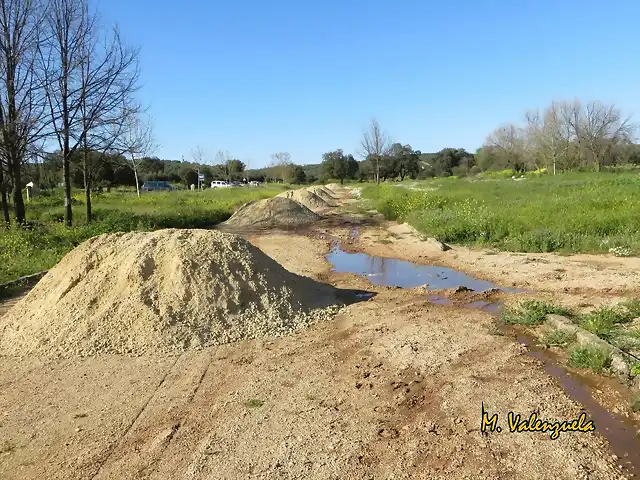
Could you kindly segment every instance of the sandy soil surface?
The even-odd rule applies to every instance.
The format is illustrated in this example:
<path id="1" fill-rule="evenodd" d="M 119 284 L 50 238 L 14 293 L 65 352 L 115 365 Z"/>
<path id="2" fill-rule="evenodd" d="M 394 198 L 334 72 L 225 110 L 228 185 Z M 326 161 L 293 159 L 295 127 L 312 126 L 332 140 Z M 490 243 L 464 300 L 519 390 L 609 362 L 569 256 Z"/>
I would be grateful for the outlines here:
<path id="1" fill-rule="evenodd" d="M 330 240 L 307 235 L 273 232 L 249 237 L 249 241 L 291 271 L 344 288 L 368 290 L 376 296 L 351 305 L 330 321 L 318 323 L 292 336 L 239 342 L 172 358 L 146 356 L 135 359 L 113 356 L 46 362 L 35 359 L 0 359 L 0 479 L 281 479 L 619 479 L 623 474 L 606 440 L 597 432 L 586 433 L 566 432 L 553 441 L 547 433 L 508 433 L 507 411 L 514 411 L 526 419 L 535 411 L 542 420 L 573 420 L 583 407 L 569 398 L 554 378 L 511 337 L 495 334 L 489 313 L 432 304 L 418 291 L 373 286 L 365 279 L 351 274 L 333 273 L 325 259 Z M 616 271 L 598 270 L 592 260 L 534 255 L 551 263 L 524 261 L 525 255 L 489 255 L 457 248 L 447 252 L 428 251 L 408 234 L 388 235 L 386 228 L 361 226 L 353 248 L 415 261 L 452 265 L 471 273 L 484 269 L 482 277 L 543 290 L 582 288 L 609 294 L 607 282 L 614 282 L 618 291 L 634 291 L 633 261 L 617 261 Z M 504 432 L 480 433 L 482 403 L 490 414 L 497 413 Z M 567 270 L 563 279 L 543 280 L 555 267 Z M 353 235 L 353 227 L 333 228 L 332 234 L 345 237 Z M 392 237 L 391 243 L 378 243 L 377 238 Z"/>

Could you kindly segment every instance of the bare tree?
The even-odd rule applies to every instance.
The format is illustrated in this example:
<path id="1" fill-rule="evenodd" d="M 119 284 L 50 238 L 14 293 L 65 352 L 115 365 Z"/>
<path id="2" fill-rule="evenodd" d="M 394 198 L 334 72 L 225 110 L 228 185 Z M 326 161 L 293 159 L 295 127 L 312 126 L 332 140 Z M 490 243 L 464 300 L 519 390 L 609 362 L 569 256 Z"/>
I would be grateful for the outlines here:
<path id="1" fill-rule="evenodd" d="M 138 172 L 141 160 L 154 152 L 158 147 L 154 139 L 152 119 L 139 107 L 132 109 L 123 109 L 126 114 L 121 132 L 114 132 L 117 139 L 115 145 L 115 149 L 120 153 L 127 156 L 128 161 L 130 161 L 134 174 L 136 185 L 136 190 L 138 198 L 140 197 L 140 185 Z"/>
<path id="2" fill-rule="evenodd" d="M 600 171 L 602 165 L 611 154 L 614 148 L 621 145 L 630 143 L 633 139 L 636 127 L 631 122 L 629 117 L 623 118 L 620 110 L 614 105 L 606 105 L 600 102 L 590 102 L 584 106 L 577 118 L 574 116 L 573 126 L 581 148 L 586 152 L 594 166 L 596 171 Z"/>
<path id="3" fill-rule="evenodd" d="M 272 161 L 271 165 L 274 169 L 276 175 L 281 178 L 283 183 L 286 183 L 286 179 L 289 178 L 293 165 L 290 154 L 287 152 L 279 152 L 271 154 Z"/>
<path id="4" fill-rule="evenodd" d="M 541 163 L 548 169 L 551 167 L 554 175 L 556 174 L 557 166 L 561 166 L 565 167 L 570 164 L 569 153 L 574 136 L 572 133 L 570 125 L 565 119 L 563 114 L 562 105 L 557 102 L 553 102 L 542 114 L 539 111 L 527 112 L 525 116 L 527 123 L 527 135 L 529 144 L 533 151 L 532 155 L 541 159 Z"/>
<path id="5" fill-rule="evenodd" d="M 191 156 L 197 166 L 198 182 L 198 190 L 202 189 L 202 184 L 200 178 L 200 168 L 206 161 L 206 154 L 204 149 L 199 145 L 191 151 Z"/>
<path id="6" fill-rule="evenodd" d="M 6 221 L 9 221 L 7 197 L 7 187 L 11 184 L 13 189 L 14 211 L 17 222 L 22 223 L 25 219 L 25 208 L 22 193 L 22 167 L 29 152 L 42 137 L 47 123 L 43 121 L 45 105 L 42 80 L 37 70 L 38 49 L 44 34 L 41 24 L 46 10 L 46 3 L 41 0 L 0 0 L 0 130 L 3 167 L 0 171 L 0 188 L 2 195 L 2 205 Z M 10 179 L 4 178 L 5 172 Z"/>
<path id="7" fill-rule="evenodd" d="M 225 181 L 230 182 L 231 180 L 231 174 L 230 163 L 232 158 L 228 151 L 219 150 L 216 154 L 214 162 L 221 175 L 225 177 Z"/>
<path id="8" fill-rule="evenodd" d="M 376 184 L 380 184 L 380 164 L 383 156 L 387 155 L 390 150 L 392 142 L 386 133 L 382 131 L 382 130 L 378 122 L 374 117 L 368 130 L 364 131 L 361 143 L 361 148 L 360 155 L 365 159 L 373 160 L 375 165 L 375 174 Z"/>
<path id="9" fill-rule="evenodd" d="M 488 136 L 485 142 L 485 146 L 493 147 L 494 151 L 497 155 L 502 166 L 506 166 L 517 171 L 524 169 L 525 159 L 525 140 L 524 131 L 512 124 L 507 124 L 496 129 Z"/>
<path id="10" fill-rule="evenodd" d="M 72 225 L 70 162 L 74 153 L 85 145 L 85 139 L 90 130 L 109 123 L 136 90 L 139 74 L 137 62 L 139 51 L 124 46 L 117 27 L 110 29 L 101 28 L 97 14 L 89 12 L 88 0 L 51 0 L 46 20 L 53 41 L 41 48 L 41 58 L 46 80 L 46 94 L 55 137 L 62 153 L 63 175 L 65 194 L 65 222 L 68 227 Z"/>

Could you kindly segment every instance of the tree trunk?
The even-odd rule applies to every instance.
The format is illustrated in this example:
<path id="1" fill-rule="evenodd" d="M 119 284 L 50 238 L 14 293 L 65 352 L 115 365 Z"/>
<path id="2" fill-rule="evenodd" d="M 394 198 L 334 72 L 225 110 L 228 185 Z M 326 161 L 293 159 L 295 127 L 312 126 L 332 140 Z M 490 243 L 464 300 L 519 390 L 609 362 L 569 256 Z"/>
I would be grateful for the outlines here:
<path id="1" fill-rule="evenodd" d="M 4 172 L 0 166 L 0 187 L 2 208 L 4 216 L 4 219 L 7 224 L 10 224 L 10 215 L 7 194 L 7 186 L 4 179 Z"/>
<path id="2" fill-rule="evenodd" d="M 4 216 L 4 219 L 7 224 L 10 224 L 10 216 L 9 207 L 6 189 L 6 186 L 4 186 L 3 185 L 1 194 L 2 200 L 2 208 Z"/>
<path id="3" fill-rule="evenodd" d="M 86 211 L 86 215 L 87 223 L 91 223 L 92 219 L 91 191 L 91 184 L 89 176 L 87 173 L 87 163 L 86 159 L 87 155 L 85 152 L 85 164 L 84 181 L 85 199 Z"/>
<path id="4" fill-rule="evenodd" d="M 91 187 L 90 183 L 86 184 L 85 185 L 85 195 L 86 209 L 87 223 L 90 223 L 92 220 L 92 214 L 91 193 Z"/>
<path id="5" fill-rule="evenodd" d="M 87 223 L 91 223 L 92 219 L 91 204 L 91 183 L 90 179 L 89 170 L 88 151 L 85 144 L 85 147 L 83 153 L 83 174 L 85 194 L 86 215 L 86 219 Z"/>
<path id="6" fill-rule="evenodd" d="M 65 207 L 65 224 L 68 228 L 72 226 L 71 184 L 70 178 L 69 157 L 69 149 L 67 145 L 63 154 L 63 177 L 64 185 Z"/>
<path id="7" fill-rule="evenodd" d="M 380 180 L 380 175 L 379 170 L 380 172 L 379 163 L 379 159 L 376 155 L 376 176 L 375 174 L 376 180 L 376 184 L 378 184 L 379 186 Z"/>
<path id="8" fill-rule="evenodd" d="M 22 224 L 25 220 L 25 207 L 22 192 L 21 167 L 21 162 L 17 155 L 11 155 L 15 158 L 11 159 L 13 171 L 13 183 L 14 209 L 17 223 Z"/>
<path id="9" fill-rule="evenodd" d="M 340 181 L 340 182 L 342 186 L 344 182 L 344 178 L 342 177 L 341 176 Z"/>
<path id="10" fill-rule="evenodd" d="M 140 198 L 140 192 L 139 181 L 138 176 L 137 169 L 133 155 L 132 156 L 132 162 L 134 173 L 135 181 L 136 185 L 136 189 L 138 198 Z M 199 177 L 198 179 L 198 184 L 199 182 Z"/>

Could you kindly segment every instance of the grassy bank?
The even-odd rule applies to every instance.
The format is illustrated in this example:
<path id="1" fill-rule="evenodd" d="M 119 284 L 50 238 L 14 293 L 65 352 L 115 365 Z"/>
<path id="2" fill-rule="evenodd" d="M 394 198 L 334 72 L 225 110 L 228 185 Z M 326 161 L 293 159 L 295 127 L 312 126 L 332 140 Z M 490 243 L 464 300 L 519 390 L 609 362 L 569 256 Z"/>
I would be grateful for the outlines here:
<path id="1" fill-rule="evenodd" d="M 640 197 L 637 193 L 640 188 L 640 175 L 632 173 L 580 173 L 576 174 L 532 176 L 520 181 L 500 178 L 443 179 L 392 185 L 365 186 L 361 195 L 389 219 L 408 222 L 420 231 L 444 242 L 467 245 L 489 246 L 503 250 L 527 252 L 611 252 L 622 256 L 640 253 Z"/>
<path id="2" fill-rule="evenodd" d="M 23 276 L 51 268 L 68 252 L 86 239 L 103 233 L 138 230 L 153 230 L 163 228 L 200 228 L 214 225 L 228 219 L 236 207 L 248 201 L 271 197 L 286 187 L 263 188 L 211 189 L 200 192 L 183 191 L 146 193 L 138 199 L 134 192 L 118 192 L 96 195 L 92 200 L 95 221 L 87 225 L 82 192 L 74 194 L 73 208 L 75 227 L 68 229 L 63 224 L 63 200 L 61 192 L 55 192 L 50 196 L 37 197 L 27 204 L 28 220 L 31 225 L 28 229 L 14 227 L 0 232 L 0 284 Z"/>

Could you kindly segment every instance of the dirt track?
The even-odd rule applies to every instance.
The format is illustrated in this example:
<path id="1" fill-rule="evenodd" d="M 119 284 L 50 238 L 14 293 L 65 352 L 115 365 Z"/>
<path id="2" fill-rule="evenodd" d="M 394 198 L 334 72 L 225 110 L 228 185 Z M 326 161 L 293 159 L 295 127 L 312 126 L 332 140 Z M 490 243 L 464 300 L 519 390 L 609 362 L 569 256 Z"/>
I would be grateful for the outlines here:
<path id="1" fill-rule="evenodd" d="M 544 420 L 570 420 L 578 417 L 581 409 L 512 337 L 491 334 L 491 317 L 483 312 L 431 304 L 420 292 L 374 286 L 356 275 L 332 273 L 324 257 L 330 245 L 325 238 L 273 232 L 250 237 L 251 242 L 290 270 L 341 287 L 377 292 L 375 298 L 348 306 L 334 321 L 318 324 L 294 336 L 264 341 L 248 341 L 173 358 L 142 357 L 135 360 L 114 356 L 46 363 L 3 358 L 0 379 L 0 478 L 99 479 L 345 478 L 616 479 L 623 475 L 605 440 L 597 433 L 563 433 L 554 441 L 546 433 L 506 433 L 506 412 L 512 410 L 526 418 L 534 411 Z M 372 253 L 454 266 L 506 285 L 528 286 L 574 302 L 584 297 L 606 298 L 631 291 L 637 285 L 636 260 L 621 260 L 615 270 L 592 266 L 597 259 L 529 255 L 551 262 L 525 261 L 526 256 L 504 254 L 488 255 L 457 248 L 444 253 L 429 249 L 408 235 L 389 235 L 386 221 L 372 227 L 360 226 L 357 248 Z M 505 433 L 480 434 L 482 401 L 489 412 L 499 414 Z M 335 217 L 328 232 L 346 238 L 354 229 Z M 564 269 L 563 279 L 546 278 L 555 269 Z M 390 236 L 389 243 L 378 242 Z"/>

